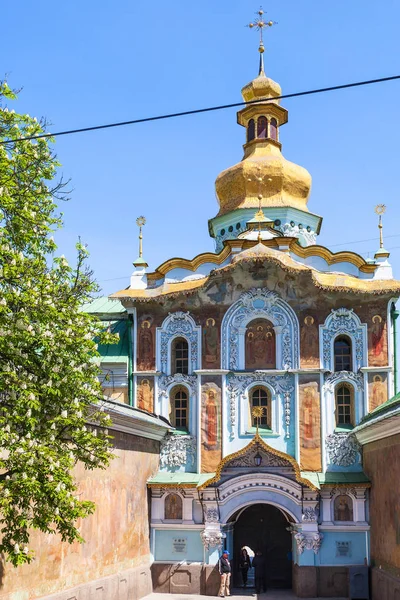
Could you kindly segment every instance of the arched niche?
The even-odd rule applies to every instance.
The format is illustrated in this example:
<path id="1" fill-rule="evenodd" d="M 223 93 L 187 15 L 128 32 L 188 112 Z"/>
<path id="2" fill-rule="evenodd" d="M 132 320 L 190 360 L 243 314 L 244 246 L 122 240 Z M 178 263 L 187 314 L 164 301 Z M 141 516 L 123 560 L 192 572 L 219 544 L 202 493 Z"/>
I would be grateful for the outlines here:
<path id="1" fill-rule="evenodd" d="M 334 521 L 339 522 L 351 522 L 354 520 L 353 511 L 353 501 L 351 497 L 347 494 L 339 494 L 334 498 L 333 507 L 334 517 Z"/>
<path id="2" fill-rule="evenodd" d="M 164 506 L 164 520 L 182 520 L 183 516 L 183 502 L 181 496 L 175 493 L 171 493 L 166 496 Z"/>
<path id="3" fill-rule="evenodd" d="M 335 351 L 334 346 L 336 338 L 344 336 L 351 341 L 351 361 L 352 371 L 356 372 L 362 367 L 367 366 L 367 325 L 362 323 L 359 318 L 352 309 L 340 308 L 338 309 L 332 309 L 325 322 L 320 328 L 320 347 L 322 350 L 322 367 L 332 372 L 335 372 Z"/>
<path id="4" fill-rule="evenodd" d="M 276 337 L 273 324 L 267 319 L 258 318 L 248 323 L 246 327 L 245 340 L 245 369 L 276 369 Z"/>
<path id="5" fill-rule="evenodd" d="M 280 370 L 298 368 L 299 364 L 299 325 L 297 317 L 292 308 L 275 292 L 262 288 L 254 288 L 241 294 L 240 298 L 227 310 L 222 323 L 222 368 L 234 370 L 245 370 L 245 339 L 248 324 L 256 319 L 264 319 L 270 322 L 274 329 L 276 345 L 276 369 Z"/>

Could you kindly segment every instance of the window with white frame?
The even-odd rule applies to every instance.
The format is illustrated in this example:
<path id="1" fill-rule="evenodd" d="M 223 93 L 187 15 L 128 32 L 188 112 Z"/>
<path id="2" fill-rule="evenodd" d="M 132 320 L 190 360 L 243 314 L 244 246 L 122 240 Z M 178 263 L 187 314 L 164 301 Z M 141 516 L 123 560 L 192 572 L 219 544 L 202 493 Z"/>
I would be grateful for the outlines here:
<path id="1" fill-rule="evenodd" d="M 335 339 L 334 344 L 334 368 L 335 372 L 342 371 L 352 371 L 352 346 L 350 338 L 346 336 L 340 336 Z"/>
<path id="2" fill-rule="evenodd" d="M 267 388 L 259 386 L 250 390 L 249 394 L 250 398 L 250 407 L 251 421 L 252 427 L 257 427 L 257 421 L 259 427 L 265 429 L 271 429 L 271 396 L 270 392 Z M 263 415 L 260 417 L 254 417 L 252 412 L 255 407 L 263 407 Z"/>
<path id="3" fill-rule="evenodd" d="M 335 388 L 336 427 L 354 427 L 354 391 L 352 387 L 345 384 L 340 384 Z"/>
<path id="4" fill-rule="evenodd" d="M 177 386 L 172 389 L 170 393 L 170 420 L 172 424 L 177 430 L 188 431 L 189 427 L 189 397 L 187 389 L 182 386 Z"/>
<path id="5" fill-rule="evenodd" d="M 189 370 L 189 346 L 187 340 L 183 338 L 177 338 L 173 340 L 172 344 L 171 361 L 172 359 L 171 372 L 173 374 L 188 374 Z"/>

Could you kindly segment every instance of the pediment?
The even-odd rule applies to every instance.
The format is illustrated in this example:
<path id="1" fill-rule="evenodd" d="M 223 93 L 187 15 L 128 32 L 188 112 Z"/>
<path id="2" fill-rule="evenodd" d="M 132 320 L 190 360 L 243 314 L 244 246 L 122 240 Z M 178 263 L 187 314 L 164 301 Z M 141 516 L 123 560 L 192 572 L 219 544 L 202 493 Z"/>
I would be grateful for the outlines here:
<path id="1" fill-rule="evenodd" d="M 291 456 L 275 449 L 265 443 L 257 432 L 249 444 L 242 449 L 223 458 L 218 466 L 215 476 L 203 484 L 199 489 L 204 489 L 212 485 L 218 486 L 228 475 L 230 479 L 237 468 L 237 475 L 243 475 L 243 471 L 254 472 L 259 470 L 260 473 L 265 471 L 279 473 L 284 472 L 286 476 L 290 473 L 298 483 L 306 486 L 311 489 L 316 490 L 315 486 L 308 480 L 301 476 L 300 468 L 296 460 Z M 260 465 L 256 466 L 256 455 L 261 459 Z"/>
<path id="2" fill-rule="evenodd" d="M 293 471 L 293 466 L 289 460 L 284 457 L 272 453 L 259 444 L 256 444 L 247 450 L 248 451 L 240 456 L 232 458 L 230 461 L 226 462 L 222 471 L 222 475 L 227 469 L 238 468 L 255 468 L 255 461 L 257 454 L 261 459 L 261 468 L 269 467 L 274 468 L 288 468 Z"/>

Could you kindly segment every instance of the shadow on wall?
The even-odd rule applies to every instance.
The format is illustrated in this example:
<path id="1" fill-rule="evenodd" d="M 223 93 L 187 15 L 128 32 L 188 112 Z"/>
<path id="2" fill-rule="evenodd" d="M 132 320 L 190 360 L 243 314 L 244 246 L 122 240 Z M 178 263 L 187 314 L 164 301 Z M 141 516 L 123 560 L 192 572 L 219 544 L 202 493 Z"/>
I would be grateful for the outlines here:
<path id="1" fill-rule="evenodd" d="M 1 554 L 0 557 L 0 589 L 3 588 L 4 583 L 5 573 L 4 563 L 5 559 L 3 554 Z"/>

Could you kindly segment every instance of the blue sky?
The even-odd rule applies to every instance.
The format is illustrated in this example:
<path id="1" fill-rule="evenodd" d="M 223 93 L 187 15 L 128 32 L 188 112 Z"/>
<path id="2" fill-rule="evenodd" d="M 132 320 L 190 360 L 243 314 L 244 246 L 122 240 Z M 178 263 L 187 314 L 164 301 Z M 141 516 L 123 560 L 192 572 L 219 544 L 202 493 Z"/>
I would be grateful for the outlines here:
<path id="1" fill-rule="evenodd" d="M 2 19 L 10 25 L 2 30 L 2 69 L 12 87 L 24 87 L 14 109 L 37 116 L 45 116 L 52 124 L 52 131 L 75 128 L 240 101 L 240 89 L 258 73 L 257 33 L 245 27 L 260 4 L 246 0 L 204 0 L 200 3 L 177 0 L 168 2 L 137 0 L 89 0 L 58 3 L 48 0 L 25 1 L 2 6 Z M 90 246 L 90 263 L 105 294 L 128 286 L 132 260 L 137 256 L 137 215 L 145 214 L 144 252 L 151 269 L 172 256 L 191 257 L 214 248 L 206 222 L 218 212 L 213 182 L 220 171 L 241 160 L 244 130 L 236 124 L 235 109 L 212 113 L 58 138 L 56 149 L 64 177 L 72 179 L 72 201 L 63 204 L 65 227 L 57 236 L 60 252 L 72 259 L 78 235 Z M 280 132 L 285 157 L 306 167 L 314 177 L 309 209 L 325 218 L 319 241 L 333 250 L 347 249 L 372 255 L 379 243 L 374 206 L 383 202 L 388 206 L 384 221 L 385 240 L 396 275 L 400 277 L 399 183 L 400 81 L 288 100 L 283 103 L 289 111 L 289 122 Z M 284 93 L 400 74 L 398 24 L 400 20 L 400 2 L 385 0 L 379 5 L 369 0 L 325 2 L 289 0 L 264 4 L 267 16 L 279 24 L 266 32 L 266 73 L 281 84 Z"/>

